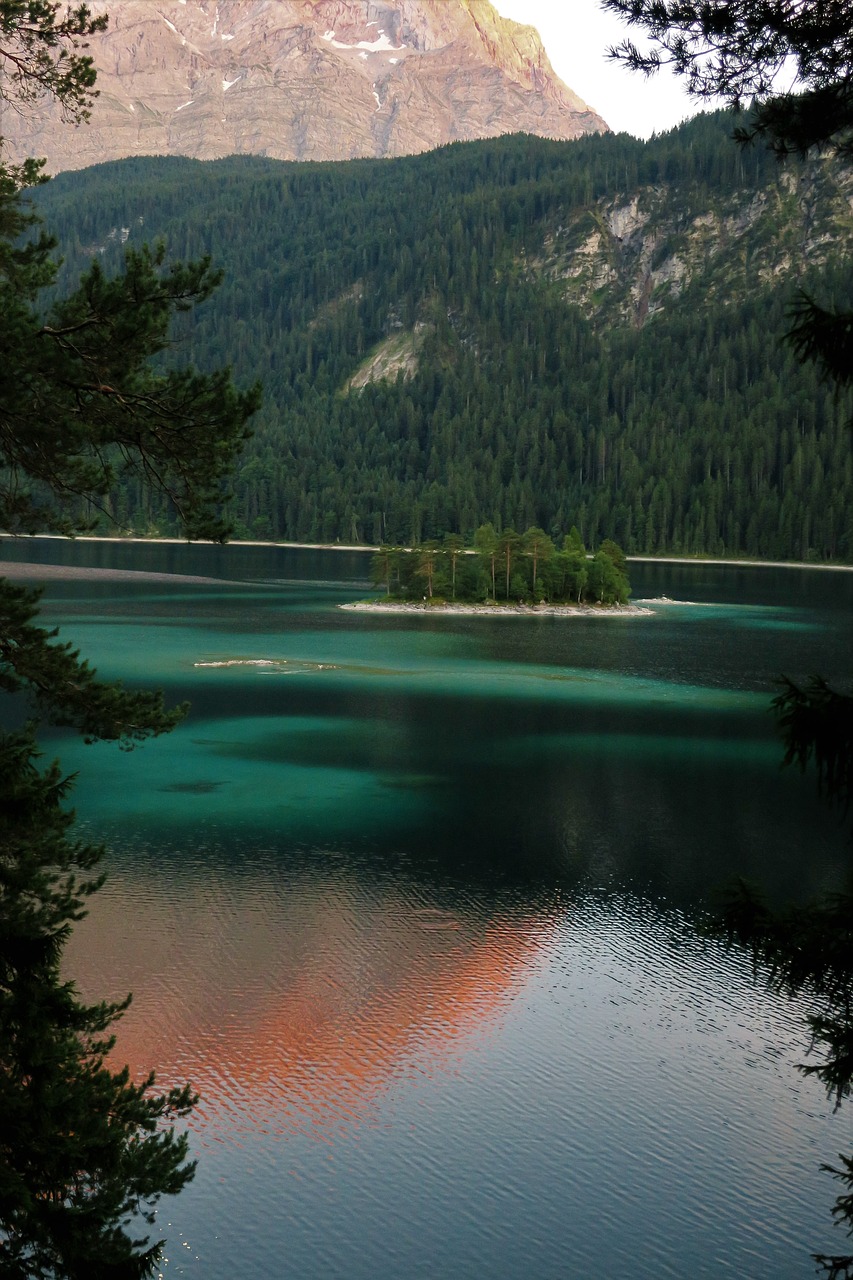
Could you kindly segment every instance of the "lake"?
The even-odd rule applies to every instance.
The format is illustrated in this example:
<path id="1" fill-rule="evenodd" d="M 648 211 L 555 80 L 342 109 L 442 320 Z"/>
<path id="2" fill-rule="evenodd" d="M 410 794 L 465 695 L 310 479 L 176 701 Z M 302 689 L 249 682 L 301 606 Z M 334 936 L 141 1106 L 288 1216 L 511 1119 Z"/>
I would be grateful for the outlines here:
<path id="1" fill-rule="evenodd" d="M 761 884 L 779 905 L 843 886 L 847 830 L 816 799 L 813 779 L 782 769 L 769 703 L 775 675 L 844 677 L 849 666 L 853 573 L 661 563 L 630 566 L 635 598 L 654 600 L 649 618 L 395 617 L 340 611 L 338 604 L 367 595 L 368 558 L 359 553 L 4 539 L 0 555 L 45 576 L 45 615 L 107 676 L 156 685 L 193 708 L 178 731 L 128 754 L 55 732 L 48 744 L 79 777 L 74 798 L 85 833 L 108 843 L 109 880 L 69 947 L 68 966 L 88 997 L 136 995 L 119 1031 L 118 1055 L 140 1073 L 155 1065 L 163 1085 L 190 1080 L 202 1096 L 190 1126 L 197 1178 L 157 1219 L 168 1241 L 165 1277 L 434 1278 L 738 1277 L 779 1280 L 814 1275 L 810 1252 L 845 1249 L 829 1218 L 836 1185 L 818 1166 L 853 1148 L 849 1113 L 833 1114 L 820 1086 L 795 1071 L 808 1052 L 804 1004 L 775 996 L 754 982 L 748 960 L 697 937 L 693 921 L 738 874 Z"/>

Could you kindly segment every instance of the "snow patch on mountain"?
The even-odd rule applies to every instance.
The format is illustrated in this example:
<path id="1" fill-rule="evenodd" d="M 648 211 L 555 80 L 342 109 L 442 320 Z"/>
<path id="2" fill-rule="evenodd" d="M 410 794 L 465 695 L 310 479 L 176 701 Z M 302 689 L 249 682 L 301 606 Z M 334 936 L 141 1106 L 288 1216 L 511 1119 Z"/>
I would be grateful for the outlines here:
<path id="1" fill-rule="evenodd" d="M 330 43 L 333 47 L 344 50 L 351 50 L 356 49 L 368 52 L 396 52 L 406 49 L 406 45 L 393 45 L 386 33 L 382 29 L 378 33 L 378 38 L 374 41 L 359 41 L 353 44 L 349 44 L 336 40 L 334 30 L 328 30 L 323 34 L 323 39 Z"/>

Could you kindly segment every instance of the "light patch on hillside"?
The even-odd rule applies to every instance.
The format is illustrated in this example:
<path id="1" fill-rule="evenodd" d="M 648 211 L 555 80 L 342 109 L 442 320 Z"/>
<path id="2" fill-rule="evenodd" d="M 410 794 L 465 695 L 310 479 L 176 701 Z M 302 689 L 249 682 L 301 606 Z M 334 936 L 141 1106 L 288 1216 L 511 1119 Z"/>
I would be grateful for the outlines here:
<path id="1" fill-rule="evenodd" d="M 352 303 L 358 303 L 364 295 L 364 284 L 357 280 L 354 284 L 340 294 L 320 306 L 308 326 L 309 330 L 314 330 L 321 327 L 338 314 L 347 306 Z"/>
<path id="2" fill-rule="evenodd" d="M 83 252 L 88 255 L 104 255 L 109 248 L 125 244 L 129 238 L 133 229 L 143 225 L 144 219 L 140 215 L 131 226 L 112 227 L 102 242 L 89 245 L 84 247 Z"/>
<path id="3" fill-rule="evenodd" d="M 394 333 L 376 347 L 344 386 L 344 391 L 360 389 L 370 383 L 386 380 L 394 380 L 401 372 L 406 380 L 414 376 L 418 367 L 419 352 L 428 326 L 422 322 L 417 322 L 413 329 Z"/>

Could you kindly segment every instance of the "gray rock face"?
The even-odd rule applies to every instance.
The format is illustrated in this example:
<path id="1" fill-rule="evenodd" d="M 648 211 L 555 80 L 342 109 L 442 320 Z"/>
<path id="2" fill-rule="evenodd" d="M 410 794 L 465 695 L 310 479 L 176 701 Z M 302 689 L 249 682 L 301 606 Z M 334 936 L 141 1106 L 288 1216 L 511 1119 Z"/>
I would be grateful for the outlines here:
<path id="1" fill-rule="evenodd" d="M 98 69 L 99 96 L 90 123 L 76 128 L 62 122 L 50 103 L 22 117 L 7 109 L 0 120 L 6 154 L 14 160 L 29 155 L 46 156 L 48 173 L 133 155 L 172 154 L 210 159 L 242 152 L 294 160 L 332 160 L 412 154 L 451 142 L 521 131 L 564 140 L 608 129 L 604 121 L 556 77 L 535 29 L 501 18 L 486 0 L 89 0 L 93 13 L 109 12 L 109 31 L 92 39 L 89 50 Z"/>

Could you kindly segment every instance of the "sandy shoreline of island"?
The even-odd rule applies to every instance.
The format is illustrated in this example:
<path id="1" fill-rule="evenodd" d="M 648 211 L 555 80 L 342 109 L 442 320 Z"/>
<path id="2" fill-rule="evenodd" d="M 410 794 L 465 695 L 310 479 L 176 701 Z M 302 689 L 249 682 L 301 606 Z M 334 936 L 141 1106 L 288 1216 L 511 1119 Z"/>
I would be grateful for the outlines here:
<path id="1" fill-rule="evenodd" d="M 430 604 L 426 602 L 396 602 L 367 600 L 345 603 L 337 606 L 343 610 L 396 614 L 479 616 L 499 617 L 510 616 L 609 617 L 635 617 L 653 615 L 654 609 L 639 605 L 548 605 L 453 603 Z"/>

